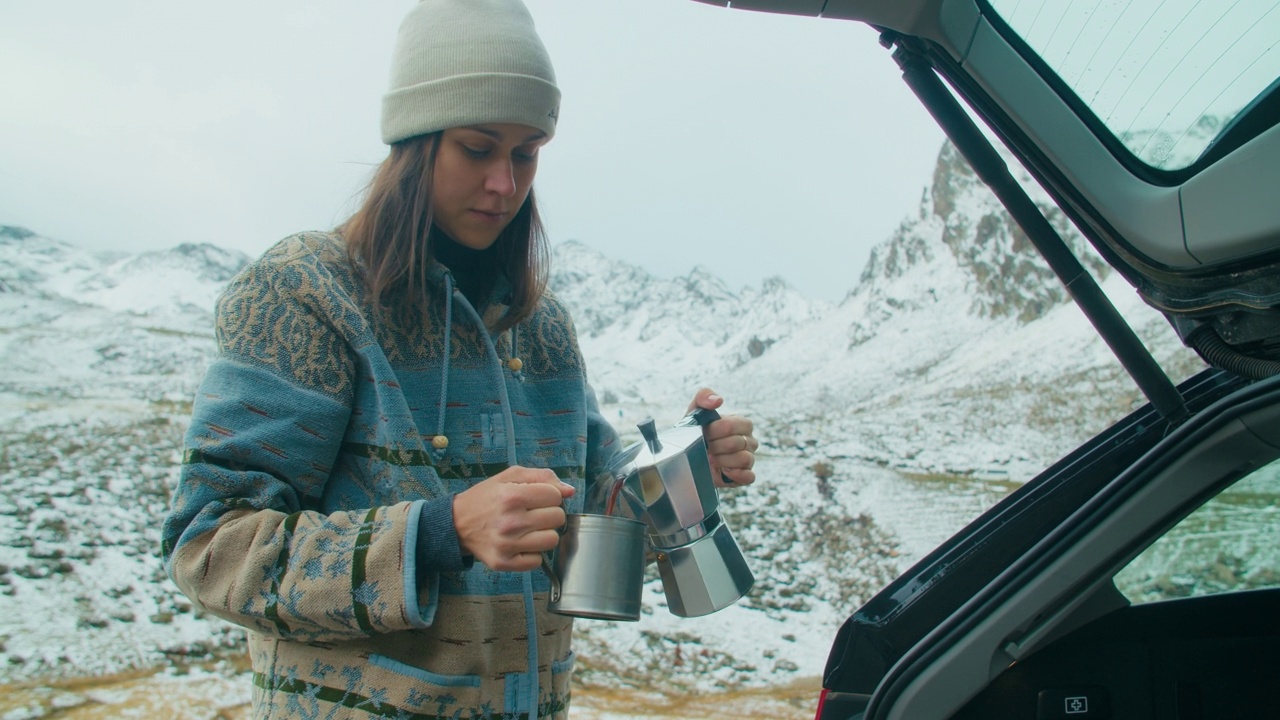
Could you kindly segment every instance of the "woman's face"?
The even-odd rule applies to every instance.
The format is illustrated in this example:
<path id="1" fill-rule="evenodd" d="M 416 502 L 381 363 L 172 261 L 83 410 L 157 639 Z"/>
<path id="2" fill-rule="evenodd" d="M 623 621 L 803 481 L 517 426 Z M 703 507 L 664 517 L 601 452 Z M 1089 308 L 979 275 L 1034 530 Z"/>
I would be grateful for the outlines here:
<path id="1" fill-rule="evenodd" d="M 432 188 L 435 224 L 459 245 L 478 250 L 488 249 L 527 199 L 536 171 L 538 150 L 546 141 L 545 134 L 535 128 L 518 124 L 486 124 L 444 130 L 433 169 Z"/>

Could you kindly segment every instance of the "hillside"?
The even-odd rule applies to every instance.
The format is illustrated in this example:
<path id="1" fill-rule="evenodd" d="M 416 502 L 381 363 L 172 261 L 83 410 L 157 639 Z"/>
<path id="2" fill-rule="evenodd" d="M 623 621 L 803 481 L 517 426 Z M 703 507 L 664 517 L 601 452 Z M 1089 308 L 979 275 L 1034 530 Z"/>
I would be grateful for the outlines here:
<path id="1" fill-rule="evenodd" d="M 781 683 L 819 673 L 835 628 L 861 601 L 1001 495 L 1142 401 L 1137 391 L 995 201 L 948 145 L 915 213 L 878 247 L 839 304 L 811 300 L 781 279 L 732 290 L 704 267 L 678 278 L 660 278 L 572 241 L 556 245 L 551 288 L 573 311 L 591 377 L 604 408 L 627 438 L 644 415 L 673 423 L 698 385 L 709 384 L 729 399 L 728 409 L 752 415 L 762 442 L 757 486 L 725 495 L 726 517 L 758 576 L 756 588 L 741 604 L 705 619 L 683 620 L 666 613 L 657 579 L 650 577 L 641 623 L 578 623 L 579 682 L 596 685 L 726 688 Z M 108 672 L 213 658 L 240 646 L 240 631 L 194 610 L 159 569 L 158 527 L 174 483 L 190 399 L 213 352 L 212 303 L 220 289 L 249 258 L 207 244 L 141 254 L 98 255 L 21 228 L 0 227 L 0 525 L 0 682 Z M 1088 251 L 1056 209 L 1048 212 L 1175 380 L 1191 374 L 1200 364 L 1156 314 Z"/>

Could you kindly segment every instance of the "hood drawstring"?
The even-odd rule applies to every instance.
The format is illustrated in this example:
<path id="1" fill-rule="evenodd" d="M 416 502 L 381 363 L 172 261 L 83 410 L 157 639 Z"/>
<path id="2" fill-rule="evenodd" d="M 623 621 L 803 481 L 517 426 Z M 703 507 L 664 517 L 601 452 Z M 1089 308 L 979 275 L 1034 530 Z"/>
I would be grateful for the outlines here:
<path id="1" fill-rule="evenodd" d="M 431 441 L 433 458 L 437 463 L 442 460 L 449 443 L 447 436 L 444 434 L 447 403 L 448 382 L 451 354 L 451 338 L 452 306 L 454 287 L 452 277 L 448 272 L 444 274 L 445 289 L 445 299 L 443 353 L 441 385 L 441 391 L 439 403 L 437 430 Z"/>
<path id="2" fill-rule="evenodd" d="M 444 357 L 442 362 L 441 385 L 436 433 L 431 439 L 432 455 L 435 462 L 442 461 L 450 440 L 445 434 L 445 419 L 447 407 L 451 353 L 452 318 L 454 294 L 462 295 L 461 291 L 456 288 L 451 274 L 446 272 L 444 276 L 445 290 L 444 327 L 443 349 Z M 524 382 L 522 373 L 523 362 L 518 356 L 518 324 L 510 329 L 510 358 L 505 365 L 517 381 Z M 463 307 L 469 311 L 483 332 L 484 325 L 483 321 L 471 306 L 464 302 Z M 504 384 L 499 376 L 503 406 L 508 406 Z M 490 351 L 496 356 L 496 348 L 489 342 Z M 508 428 L 509 437 L 513 437 L 514 428 Z M 509 447 L 509 453 L 514 456 L 514 449 Z"/>
<path id="3" fill-rule="evenodd" d="M 491 360 L 489 367 L 493 369 L 496 388 L 499 394 L 499 405 L 503 409 L 502 418 L 505 428 L 505 434 L 507 444 L 508 464 L 512 466 L 517 465 L 517 460 L 514 424 L 504 368 L 492 337 L 487 331 L 483 320 L 471 304 L 463 296 L 462 309 L 468 313 L 483 337 L 485 348 Z"/>
<path id="4" fill-rule="evenodd" d="M 513 326 L 510 331 L 510 337 L 511 343 L 510 352 L 511 356 L 507 364 L 514 378 L 523 382 L 523 377 L 521 373 L 523 362 L 519 356 L 518 345 L 518 324 Z"/>

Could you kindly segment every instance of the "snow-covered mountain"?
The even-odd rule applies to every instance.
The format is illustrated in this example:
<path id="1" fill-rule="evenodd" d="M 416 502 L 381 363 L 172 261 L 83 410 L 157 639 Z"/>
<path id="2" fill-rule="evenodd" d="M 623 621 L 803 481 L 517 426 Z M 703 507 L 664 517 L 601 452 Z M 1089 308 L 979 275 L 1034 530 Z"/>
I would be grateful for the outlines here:
<path id="1" fill-rule="evenodd" d="M 759 433 L 773 449 L 819 446 L 836 458 L 859 459 L 911 472 L 991 476 L 1024 480 L 1144 400 L 1021 231 L 950 144 L 946 144 L 916 212 L 873 251 L 856 285 L 837 306 L 806 299 L 780 282 L 732 293 L 697 269 L 687 278 L 661 281 L 625 265 L 590 256 L 590 265 L 608 267 L 589 284 L 580 268 L 554 276 L 580 317 L 586 304 L 604 307 L 581 335 L 595 386 L 602 395 L 672 406 L 686 399 L 699 384 L 709 384 L 755 417 Z M 1020 180 L 1172 377 L 1181 380 L 1203 367 L 1158 314 L 1100 259 L 1025 173 Z M 579 268 L 588 251 L 571 245 L 557 255 L 556 262 Z M 719 297 L 717 310 L 702 300 Z M 682 303 L 667 311 L 666 299 Z"/>
<path id="2" fill-rule="evenodd" d="M 1133 385 L 1021 232 L 949 145 L 941 152 L 937 171 L 916 217 L 909 219 L 883 248 L 884 255 L 918 253 L 924 260 L 877 272 L 875 254 L 862 283 L 846 301 L 848 343 L 859 348 L 860 371 L 846 383 L 867 385 L 865 411 L 902 429 L 889 435 L 901 442 L 886 453 L 898 459 L 915 458 L 921 469 L 936 470 L 1016 465 L 1020 454 L 1029 462 L 1009 469 L 1014 477 L 1024 478 L 1132 407 L 1139 399 Z M 1182 347 L 1163 317 L 1146 306 L 1118 274 L 1112 273 L 1025 174 L 1020 178 L 1047 216 L 1167 370 L 1179 379 L 1201 367 L 1196 356 Z M 947 448 L 962 446 L 988 455 L 949 455 Z M 916 422 L 927 428 L 946 428 L 946 436 L 913 429 Z M 896 385 L 902 392 L 886 395 L 875 388 Z M 894 336 L 922 339 L 905 348 Z"/>
<path id="3" fill-rule="evenodd" d="M 582 622 L 578 626 L 580 682 L 636 685 L 657 679 L 672 687 L 762 685 L 818 674 L 838 623 L 877 588 L 1004 493 L 1142 401 L 1137 391 L 1031 249 L 1026 239 L 949 145 L 945 146 L 918 210 L 875 250 L 858 280 L 837 304 L 808 299 L 778 278 L 735 291 L 701 267 L 680 278 L 659 278 L 572 241 L 555 246 L 551 289 L 571 307 L 596 392 L 626 437 L 643 415 L 674 422 L 699 384 L 713 386 L 729 399 L 727 409 L 751 415 L 762 443 L 756 487 L 723 495 L 727 521 L 752 562 L 757 588 L 738 605 L 706 618 L 685 621 L 666 613 L 656 576 L 646 584 L 645 615 L 639 623 Z M 176 473 L 190 399 L 212 352 L 212 300 L 248 258 L 206 244 L 136 255 L 91 253 L 19 228 L 0 226 L 0 557 L 0 681 L 117 670 L 205 657 L 240 642 L 239 631 L 195 611 L 159 569 L 158 529 Z M 1200 366 L 1163 321 L 1087 248 L 1060 213 L 1037 193 L 1048 213 L 1172 376 L 1182 379 Z"/>
<path id="4" fill-rule="evenodd" d="M 606 402 L 675 403 L 674 391 L 685 402 L 702 379 L 734 372 L 798 329 L 819 320 L 831 308 L 827 302 L 806 298 L 780 278 L 769 278 L 759 287 L 746 287 L 734 293 L 705 267 L 695 267 L 688 276 L 669 279 L 656 278 L 640 268 L 607 258 L 585 245 L 571 241 L 555 247 L 550 282 L 553 291 L 573 309 L 575 324 L 594 385 Z"/>
<path id="5" fill-rule="evenodd" d="M 184 245 L 165 251 L 132 255 L 95 253 L 15 227 L 0 226 L 0 355 L 5 365 L 0 375 L 0 423 L 39 424 L 44 412 L 85 416 L 99 406 L 107 409 L 127 406 L 130 412 L 145 414 L 149 405 L 163 401 L 180 405 L 188 402 L 213 350 L 212 314 L 215 297 L 228 280 L 249 260 L 244 254 L 207 245 Z"/>

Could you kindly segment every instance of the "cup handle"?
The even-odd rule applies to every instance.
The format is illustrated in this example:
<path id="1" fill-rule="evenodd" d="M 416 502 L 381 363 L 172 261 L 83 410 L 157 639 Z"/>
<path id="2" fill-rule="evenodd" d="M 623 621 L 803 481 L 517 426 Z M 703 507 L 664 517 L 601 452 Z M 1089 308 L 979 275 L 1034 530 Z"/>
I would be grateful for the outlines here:
<path id="1" fill-rule="evenodd" d="M 553 603 L 558 602 L 562 592 L 560 580 L 553 569 L 549 554 L 548 552 L 541 552 L 541 568 L 548 578 L 551 584 L 549 601 Z"/>

